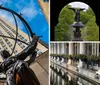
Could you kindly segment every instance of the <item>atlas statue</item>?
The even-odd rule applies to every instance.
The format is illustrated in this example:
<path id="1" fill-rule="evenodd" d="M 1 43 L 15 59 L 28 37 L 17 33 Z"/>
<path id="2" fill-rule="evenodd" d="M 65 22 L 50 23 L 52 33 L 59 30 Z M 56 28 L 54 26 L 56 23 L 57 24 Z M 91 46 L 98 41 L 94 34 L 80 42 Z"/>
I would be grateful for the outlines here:
<path id="1" fill-rule="evenodd" d="M 29 45 L 29 46 L 25 48 L 22 52 L 14 56 L 11 56 L 9 52 L 6 50 L 2 50 L 0 53 L 1 57 L 3 58 L 3 62 L 0 63 L 0 72 L 4 72 L 2 73 L 6 74 L 7 85 L 40 85 L 40 83 L 38 79 L 35 74 L 29 66 L 35 59 L 36 57 L 37 51 L 36 53 L 36 48 L 38 43 L 39 37 L 37 36 L 35 36 L 32 41 Z M 24 61 L 29 55 L 31 56 L 29 60 L 25 61 Z"/>

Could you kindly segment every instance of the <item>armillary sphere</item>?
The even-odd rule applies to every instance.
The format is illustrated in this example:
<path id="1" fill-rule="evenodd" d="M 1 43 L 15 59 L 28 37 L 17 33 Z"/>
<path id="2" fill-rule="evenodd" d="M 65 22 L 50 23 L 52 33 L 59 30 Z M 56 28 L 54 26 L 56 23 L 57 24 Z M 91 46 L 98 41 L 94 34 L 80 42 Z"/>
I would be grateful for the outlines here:
<path id="1" fill-rule="evenodd" d="M 15 22 L 15 27 L 16 27 L 16 36 L 15 37 L 10 37 L 3 34 L 2 33 L 0 33 L 0 37 L 4 38 L 13 39 L 15 41 L 12 49 L 11 56 L 13 54 L 14 51 L 16 46 L 17 40 L 18 42 L 22 42 L 23 44 L 26 44 L 28 47 L 29 43 L 31 43 L 33 36 L 36 36 L 35 33 L 32 32 L 31 27 L 28 24 L 23 17 L 21 16 L 22 14 L 19 14 L 12 10 L 1 6 L 0 7 L 0 9 L 8 12 L 11 13 L 12 16 Z M 18 29 L 18 22 L 17 22 L 17 18 L 21 21 L 25 29 L 27 31 L 28 37 L 29 38 L 29 42 L 28 43 L 20 39 L 18 39 L 18 31 L 19 29 Z M 2 81 L 3 79 L 5 80 L 5 78 L 0 78 L 0 81 Z M 16 17 L 18 17 L 16 18 Z M 1 21 L 1 20 L 0 20 Z M 21 53 L 21 52 L 20 52 Z"/>

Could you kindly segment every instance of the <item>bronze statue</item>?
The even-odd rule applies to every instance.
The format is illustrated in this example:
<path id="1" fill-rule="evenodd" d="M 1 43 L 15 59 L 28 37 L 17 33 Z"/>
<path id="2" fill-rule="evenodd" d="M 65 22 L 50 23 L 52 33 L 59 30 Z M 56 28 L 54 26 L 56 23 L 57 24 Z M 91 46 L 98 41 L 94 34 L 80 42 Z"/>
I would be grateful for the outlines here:
<path id="1" fill-rule="evenodd" d="M 80 11 L 85 10 L 84 8 L 82 9 L 83 8 L 78 9 L 74 8 L 67 8 L 73 10 L 75 14 L 75 18 L 73 19 L 77 22 L 80 22 Z"/>
<path id="2" fill-rule="evenodd" d="M 30 67 L 29 69 L 29 65 L 35 60 L 37 52 L 34 50 L 36 49 L 39 38 L 39 37 L 36 36 L 29 45 L 29 46 L 20 53 L 17 55 L 13 56 L 12 57 L 8 51 L 4 50 L 0 52 L 1 56 L 3 59 L 3 61 L 0 65 L 0 72 L 2 72 L 6 74 L 7 85 L 40 85 L 40 84 L 35 74 L 31 69 Z M 24 60 L 28 57 L 26 56 L 28 56 L 31 55 L 31 59 L 25 62 Z"/>

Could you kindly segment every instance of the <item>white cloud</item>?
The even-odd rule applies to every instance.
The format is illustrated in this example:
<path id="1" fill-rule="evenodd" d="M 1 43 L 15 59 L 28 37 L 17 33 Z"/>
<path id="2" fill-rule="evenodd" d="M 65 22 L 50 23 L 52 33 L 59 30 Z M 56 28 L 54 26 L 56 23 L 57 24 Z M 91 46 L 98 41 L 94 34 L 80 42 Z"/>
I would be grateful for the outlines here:
<path id="1" fill-rule="evenodd" d="M 40 34 L 44 33 L 47 29 L 46 23 L 45 25 L 44 23 L 43 29 L 42 29 Z"/>
<path id="2" fill-rule="evenodd" d="M 0 3 L 1 5 L 2 3 L 4 7 L 4 5 L 8 5 L 9 8 L 13 7 L 11 6 L 15 7 L 16 10 L 17 8 L 17 13 L 22 13 L 23 14 L 23 18 L 24 17 L 30 21 L 39 14 L 40 15 L 42 15 L 43 14 L 40 8 L 39 10 L 37 7 L 37 4 L 33 1 L 35 0 L 31 0 L 27 1 L 23 0 L 18 1 L 18 3 L 16 3 L 13 5 L 12 6 L 13 2 L 12 0 L 1 0 Z"/>
<path id="3" fill-rule="evenodd" d="M 8 0 L 0 0 L 0 4 L 2 4 L 8 2 Z"/>
<path id="4" fill-rule="evenodd" d="M 20 11 L 16 13 L 22 13 L 23 14 L 22 17 L 24 17 L 28 20 L 31 21 L 35 16 L 36 18 L 37 14 L 42 15 L 43 14 L 41 10 L 42 9 L 37 9 L 37 7 L 35 6 L 37 6 L 34 2 L 34 0 L 30 0 L 30 2 L 28 3 L 23 0 L 20 0 L 19 2 L 14 5 L 17 10 L 18 11 Z M 13 17 L 11 13 L 1 10 L 0 11 L 0 16 L 1 16 L 12 23 L 13 24 L 15 25 L 15 22 Z M 11 7 L 13 3 L 12 0 L 1 0 L 0 4 L 1 2 L 3 5 L 3 6 L 7 4 L 9 8 Z M 17 18 L 18 25 L 20 29 L 23 29 L 24 28 L 22 22 Z"/>
<path id="5" fill-rule="evenodd" d="M 0 16 L 14 24 L 14 20 L 11 14 L 8 12 L 1 10 L 0 11 Z"/>
<path id="6" fill-rule="evenodd" d="M 38 13 L 41 15 L 43 15 L 41 8 L 40 10 L 39 8 Z"/>
<path id="7" fill-rule="evenodd" d="M 11 13 L 10 12 L 2 11 L 4 10 L 1 11 L 0 9 L 0 16 L 4 18 L 4 19 L 8 21 L 12 24 L 15 25 L 15 21 Z M 23 25 L 19 19 L 15 16 L 17 21 L 18 27 L 18 28 L 23 29 Z"/>
<path id="8" fill-rule="evenodd" d="M 41 16 L 42 12 L 41 10 L 37 10 L 36 5 L 33 1 L 34 0 L 31 0 L 30 3 L 28 3 L 25 7 L 20 10 L 22 11 L 20 11 L 23 15 L 24 16 L 28 18 L 30 20 L 36 16 L 38 15 L 36 14 L 40 14 Z"/>
<path id="9" fill-rule="evenodd" d="M 35 8 L 30 6 L 31 7 L 26 7 L 21 10 L 21 12 L 23 15 L 24 16 L 28 18 L 29 19 L 31 19 L 35 17 L 38 13 L 38 12 Z"/>
<path id="10" fill-rule="evenodd" d="M 9 6 L 11 6 L 12 2 L 12 0 L 0 0 L 0 5 L 3 5 L 4 7 L 5 4 Z"/>

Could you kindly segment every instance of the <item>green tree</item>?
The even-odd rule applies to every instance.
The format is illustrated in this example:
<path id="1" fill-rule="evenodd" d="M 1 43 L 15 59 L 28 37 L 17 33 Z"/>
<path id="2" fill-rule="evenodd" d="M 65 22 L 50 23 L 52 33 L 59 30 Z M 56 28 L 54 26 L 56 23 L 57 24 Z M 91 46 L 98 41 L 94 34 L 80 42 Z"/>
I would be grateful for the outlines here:
<path id="1" fill-rule="evenodd" d="M 82 29 L 82 38 L 89 41 L 98 41 L 99 39 L 99 28 L 96 23 L 96 18 L 94 13 L 90 7 L 89 7 L 87 11 L 85 12 L 81 12 L 81 20 L 86 26 L 86 28 Z"/>
<path id="2" fill-rule="evenodd" d="M 87 34 L 86 39 L 90 41 L 98 41 L 99 39 L 99 28 L 95 22 L 95 18 L 94 20 L 95 17 L 92 17 L 87 23 L 86 25 L 87 29 Z"/>
<path id="3" fill-rule="evenodd" d="M 74 21 L 74 17 L 75 15 L 73 11 L 67 8 L 71 7 L 72 6 L 69 5 L 65 6 L 61 11 L 59 15 L 58 22 L 58 23 L 55 28 L 55 40 L 60 40 L 58 41 L 67 40 L 71 40 L 72 37 L 73 39 L 73 28 L 70 27 L 71 23 L 72 25 Z M 81 32 L 83 40 L 85 40 L 92 41 L 90 40 L 94 41 L 92 40 L 96 41 L 99 40 L 99 28 L 96 23 L 95 21 L 96 21 L 95 15 L 92 9 L 90 7 L 85 11 L 81 11 L 80 16 L 81 18 L 81 22 L 86 25 L 86 27 L 82 29 L 81 28 Z"/>
<path id="4" fill-rule="evenodd" d="M 64 36 L 65 37 L 69 40 L 68 29 L 71 23 L 72 24 L 74 20 L 73 18 L 74 16 L 73 10 L 72 12 L 70 9 L 67 9 L 71 6 L 70 5 L 66 5 L 68 6 L 65 6 L 65 8 L 61 10 L 60 15 L 59 13 L 58 23 L 56 27 L 55 28 L 55 39 L 58 40 L 64 40 Z"/>

